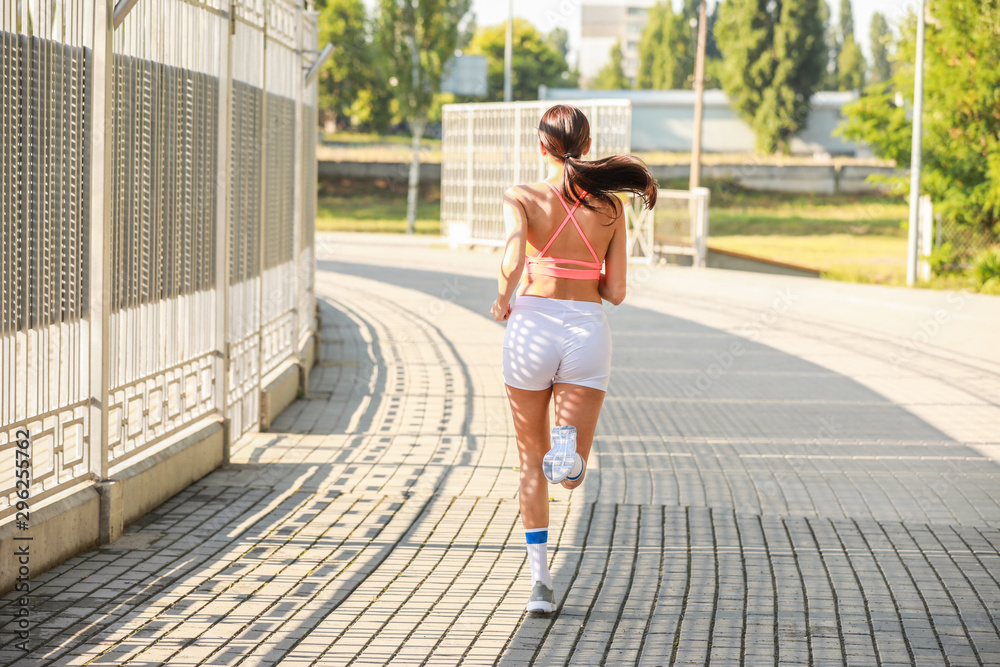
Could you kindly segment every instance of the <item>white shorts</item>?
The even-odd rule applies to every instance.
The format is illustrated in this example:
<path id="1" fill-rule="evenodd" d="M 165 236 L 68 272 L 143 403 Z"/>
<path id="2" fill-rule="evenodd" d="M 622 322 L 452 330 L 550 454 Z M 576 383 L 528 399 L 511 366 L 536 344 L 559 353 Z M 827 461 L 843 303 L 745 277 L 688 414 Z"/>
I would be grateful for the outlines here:
<path id="1" fill-rule="evenodd" d="M 544 390 L 556 383 L 569 383 L 607 391 L 610 376 L 612 348 L 610 330 L 602 304 L 593 302 L 562 300 L 531 296 L 522 296 L 517 298 L 507 322 L 503 348 L 503 377 L 506 384 L 512 387 L 527 390 Z"/>

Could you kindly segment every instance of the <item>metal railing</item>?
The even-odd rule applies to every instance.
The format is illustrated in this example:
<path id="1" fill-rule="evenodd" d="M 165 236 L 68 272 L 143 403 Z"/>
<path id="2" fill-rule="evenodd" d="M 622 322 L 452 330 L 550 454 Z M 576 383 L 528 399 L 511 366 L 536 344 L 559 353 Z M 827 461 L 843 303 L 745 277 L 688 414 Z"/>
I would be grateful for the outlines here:
<path id="1" fill-rule="evenodd" d="M 709 230 L 709 209 L 710 191 L 706 188 L 696 188 L 692 191 L 659 189 L 655 207 L 651 210 L 643 209 L 641 200 L 636 198 L 626 210 L 627 227 L 629 231 L 629 256 L 632 261 L 655 262 L 668 255 L 691 256 L 693 267 L 705 267 L 707 259 L 707 241 Z"/>
<path id="2" fill-rule="evenodd" d="M 25 427 L 32 435 L 33 503 L 111 474 L 171 442 L 192 426 L 228 419 L 230 441 L 259 426 L 259 390 L 298 361 L 298 352 L 316 327 L 313 308 L 316 87 L 303 84 L 304 73 L 316 59 L 316 15 L 300 0 L 138 0 L 114 29 L 112 0 L 0 1 L 0 223 L 0 516 L 0 522 L 13 514 L 15 431 Z"/>

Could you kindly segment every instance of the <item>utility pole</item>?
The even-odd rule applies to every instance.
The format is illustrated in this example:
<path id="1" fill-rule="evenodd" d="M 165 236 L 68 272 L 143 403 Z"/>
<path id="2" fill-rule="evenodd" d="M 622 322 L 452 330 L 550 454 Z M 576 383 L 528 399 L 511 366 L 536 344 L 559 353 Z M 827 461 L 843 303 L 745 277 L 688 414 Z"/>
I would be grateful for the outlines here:
<path id="1" fill-rule="evenodd" d="M 909 215 L 907 272 L 907 286 L 913 286 L 916 282 L 918 262 L 918 232 L 920 201 L 922 158 L 922 124 L 925 24 L 925 0 L 920 0 L 918 15 L 913 116 L 913 129 L 910 174 L 911 178 L 909 198 L 910 209 Z"/>
<path id="2" fill-rule="evenodd" d="M 512 58 L 513 24 L 514 17 L 513 8 L 513 0 L 509 0 L 509 14 L 506 29 L 504 71 L 504 101 L 508 102 L 512 101 Z"/>
<path id="3" fill-rule="evenodd" d="M 707 0 L 701 0 L 699 13 L 695 76 L 694 80 L 695 102 L 694 131 L 691 160 L 689 189 L 693 190 L 700 186 L 702 137 L 705 58 L 707 35 Z"/>

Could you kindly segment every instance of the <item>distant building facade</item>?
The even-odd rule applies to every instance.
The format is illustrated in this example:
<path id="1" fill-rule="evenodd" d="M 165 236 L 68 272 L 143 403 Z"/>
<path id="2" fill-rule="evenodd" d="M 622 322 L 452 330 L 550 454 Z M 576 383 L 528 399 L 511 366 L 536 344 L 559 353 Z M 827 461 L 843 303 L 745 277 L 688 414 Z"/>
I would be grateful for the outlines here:
<path id="1" fill-rule="evenodd" d="M 650 151 L 690 152 L 692 145 L 695 92 L 687 90 L 625 90 L 613 91 L 570 89 L 552 89 L 541 86 L 538 99 L 571 101 L 578 99 L 629 99 L 632 103 L 632 151 Z M 833 134 L 842 121 L 841 108 L 858 97 L 857 92 L 817 92 L 811 100 L 811 112 L 805 128 L 793 137 L 789 145 L 793 154 L 808 155 L 817 154 L 870 156 L 869 150 Z M 720 90 L 706 90 L 704 100 L 703 151 L 723 153 L 745 153 L 755 151 L 755 133 L 730 106 L 727 96 Z"/>
<path id="2" fill-rule="evenodd" d="M 656 4 L 656 0 L 585 0 L 581 7 L 581 39 L 579 51 L 579 68 L 583 85 L 594 79 L 610 58 L 610 52 L 616 42 L 620 41 L 623 54 L 623 70 L 633 86 L 639 70 L 638 44 L 646 23 L 649 8 Z"/>

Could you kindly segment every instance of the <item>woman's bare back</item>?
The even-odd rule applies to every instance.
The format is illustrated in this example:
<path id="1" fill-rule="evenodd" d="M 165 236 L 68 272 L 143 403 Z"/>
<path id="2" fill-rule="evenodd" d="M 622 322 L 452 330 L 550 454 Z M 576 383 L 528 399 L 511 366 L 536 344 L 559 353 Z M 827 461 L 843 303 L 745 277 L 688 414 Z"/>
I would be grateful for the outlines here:
<path id="1" fill-rule="evenodd" d="M 556 232 L 567 216 L 567 212 L 554 191 L 543 182 L 518 186 L 513 190 L 524 211 L 527 222 L 527 254 L 537 256 Z M 559 299 L 601 302 L 597 280 L 586 280 L 559 278 L 543 275 L 526 275 L 519 294 Z M 612 212 L 605 206 L 599 206 L 599 211 L 593 211 L 580 204 L 573 214 L 600 261 L 604 260 L 617 226 L 613 223 Z M 547 257 L 593 262 L 590 251 L 570 220 L 545 253 Z M 555 267 L 580 268 L 572 264 L 556 263 Z M 576 200 L 567 200 L 566 204 L 572 209 Z M 562 184 L 556 183 L 552 186 L 559 190 Z"/>

